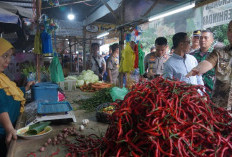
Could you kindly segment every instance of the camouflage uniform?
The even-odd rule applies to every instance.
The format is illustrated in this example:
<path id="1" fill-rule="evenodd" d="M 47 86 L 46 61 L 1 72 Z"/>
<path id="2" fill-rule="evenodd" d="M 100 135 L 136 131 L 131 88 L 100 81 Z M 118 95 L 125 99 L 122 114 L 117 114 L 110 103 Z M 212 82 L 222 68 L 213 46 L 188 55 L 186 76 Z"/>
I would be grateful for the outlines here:
<path id="1" fill-rule="evenodd" d="M 231 88 L 231 84 L 232 76 L 231 69 L 232 63 L 231 65 L 232 57 L 232 50 L 231 46 L 226 46 L 226 47 L 215 49 L 214 50 L 208 57 L 206 60 L 210 62 L 215 68 L 216 75 L 215 90 L 213 91 L 212 100 L 215 104 L 221 107 L 223 107 L 231 110 L 232 94 Z"/>
<path id="2" fill-rule="evenodd" d="M 207 89 L 207 93 L 211 96 L 212 96 L 212 93 L 214 85 L 216 78 L 215 74 L 215 70 L 214 68 L 210 70 L 204 74 L 202 76 L 204 83 L 204 85 L 210 90 L 208 91 Z M 206 53 L 201 52 L 201 50 L 199 49 L 195 51 L 192 53 L 191 54 L 197 59 L 198 63 L 199 63 L 205 60 L 213 50 L 212 46 Z"/>

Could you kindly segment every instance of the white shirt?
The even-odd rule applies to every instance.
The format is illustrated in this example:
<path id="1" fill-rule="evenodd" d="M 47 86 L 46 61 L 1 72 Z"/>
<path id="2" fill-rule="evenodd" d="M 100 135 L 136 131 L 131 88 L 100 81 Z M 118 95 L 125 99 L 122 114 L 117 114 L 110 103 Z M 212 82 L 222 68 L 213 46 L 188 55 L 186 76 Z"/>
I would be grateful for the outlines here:
<path id="1" fill-rule="evenodd" d="M 204 85 L 204 83 L 202 79 L 202 76 L 192 76 L 187 78 L 186 76 L 192 69 L 198 65 L 198 63 L 194 56 L 187 54 L 183 57 L 180 56 L 174 53 L 173 54 L 164 64 L 164 78 L 168 78 L 180 81 L 183 81 L 190 84 L 197 85 Z"/>

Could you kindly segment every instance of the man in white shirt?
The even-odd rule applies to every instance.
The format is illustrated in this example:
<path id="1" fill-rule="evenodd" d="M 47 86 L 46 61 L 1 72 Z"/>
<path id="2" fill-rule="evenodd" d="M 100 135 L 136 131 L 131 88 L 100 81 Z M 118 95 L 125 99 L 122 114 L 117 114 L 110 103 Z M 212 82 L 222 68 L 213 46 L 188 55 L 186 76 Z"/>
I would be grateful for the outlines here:
<path id="1" fill-rule="evenodd" d="M 91 46 L 91 53 L 87 61 L 87 69 L 89 69 L 93 71 L 96 75 L 98 75 L 100 80 L 104 79 L 103 78 L 103 75 L 106 70 L 106 63 L 104 58 L 99 54 L 99 50 L 100 46 L 98 43 L 92 43 Z"/>
<path id="2" fill-rule="evenodd" d="M 164 63 L 164 75 L 162 75 L 166 78 L 175 79 L 173 80 L 183 81 L 190 84 L 199 85 L 204 85 L 202 78 L 202 76 L 193 76 L 188 78 L 186 76 L 194 67 L 198 65 L 198 63 L 194 56 L 187 54 L 189 52 L 190 46 L 190 40 L 186 33 L 182 32 L 178 32 L 180 33 L 176 33 L 173 37 L 173 42 L 174 52 L 172 56 Z"/>

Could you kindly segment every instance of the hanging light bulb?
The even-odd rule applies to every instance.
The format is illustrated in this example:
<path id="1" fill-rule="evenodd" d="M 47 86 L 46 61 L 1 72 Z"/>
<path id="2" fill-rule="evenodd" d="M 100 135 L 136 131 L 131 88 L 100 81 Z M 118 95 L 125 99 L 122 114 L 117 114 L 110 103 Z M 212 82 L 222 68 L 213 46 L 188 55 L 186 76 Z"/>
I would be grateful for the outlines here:
<path id="1" fill-rule="evenodd" d="M 69 20 L 74 20 L 75 18 L 74 14 L 70 13 L 69 13 L 67 17 L 68 17 Z"/>
<path id="2" fill-rule="evenodd" d="M 69 10 L 71 10 L 67 17 L 69 20 L 74 20 L 75 18 L 75 16 L 72 12 L 72 8 Z"/>

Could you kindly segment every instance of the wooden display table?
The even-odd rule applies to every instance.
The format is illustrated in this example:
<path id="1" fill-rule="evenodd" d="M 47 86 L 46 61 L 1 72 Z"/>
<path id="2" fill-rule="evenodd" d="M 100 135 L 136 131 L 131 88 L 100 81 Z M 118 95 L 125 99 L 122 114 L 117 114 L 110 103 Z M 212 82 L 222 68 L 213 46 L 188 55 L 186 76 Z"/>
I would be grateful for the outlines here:
<path id="1" fill-rule="evenodd" d="M 53 153 L 57 151 L 57 149 L 61 149 L 57 157 L 63 157 L 68 153 L 64 146 L 60 144 L 55 146 L 49 145 L 44 152 L 39 152 L 40 147 L 46 142 L 48 138 L 52 138 L 56 135 L 64 128 L 71 127 L 75 127 L 78 129 L 80 124 L 83 119 L 89 119 L 90 121 L 86 128 L 80 133 L 83 134 L 87 134 L 85 135 L 91 134 L 93 133 L 98 135 L 103 134 L 106 130 L 108 125 L 106 124 L 97 122 L 95 112 L 87 113 L 83 110 L 78 110 L 74 111 L 77 121 L 76 123 L 72 123 L 57 125 L 51 125 L 53 129 L 53 131 L 47 135 L 38 139 L 29 140 L 18 138 L 18 140 L 14 141 L 11 142 L 8 152 L 7 157 L 26 157 L 28 153 L 34 152 L 36 155 L 36 157 L 48 157 Z M 19 118 L 17 122 L 16 129 L 18 129 L 24 127 L 25 121 L 25 117 L 23 113 Z"/>

